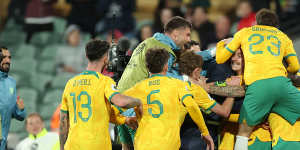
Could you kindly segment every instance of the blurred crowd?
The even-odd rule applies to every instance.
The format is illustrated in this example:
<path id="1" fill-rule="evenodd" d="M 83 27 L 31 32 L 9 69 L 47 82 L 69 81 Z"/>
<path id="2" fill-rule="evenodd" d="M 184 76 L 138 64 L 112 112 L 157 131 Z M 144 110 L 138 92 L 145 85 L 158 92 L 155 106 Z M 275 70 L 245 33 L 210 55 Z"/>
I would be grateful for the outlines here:
<path id="1" fill-rule="evenodd" d="M 296 0 L 231 0 L 225 3 L 220 0 L 154 0 L 150 2 L 146 0 L 49 0 L 29 0 L 25 1 L 11 0 L 2 0 L 0 3 L 0 31 L 5 29 L 6 22 L 11 19 L 21 26 L 26 34 L 25 42 L 30 44 L 33 35 L 39 32 L 50 31 L 54 31 L 54 17 L 59 17 L 66 20 L 65 33 L 60 47 L 57 54 L 57 72 L 69 72 L 76 73 L 82 71 L 84 64 L 83 60 L 80 56 L 83 44 L 80 38 L 80 33 L 88 33 L 91 38 L 99 38 L 111 41 L 111 34 L 113 29 L 117 40 L 123 36 L 129 39 L 131 43 L 129 50 L 133 50 L 138 43 L 158 32 L 163 32 L 163 27 L 172 16 L 181 16 L 193 23 L 192 40 L 200 43 L 200 49 L 203 50 L 214 47 L 219 40 L 230 37 L 237 31 L 245 27 L 251 26 L 255 24 L 255 13 L 262 8 L 269 8 L 277 12 L 280 17 L 282 24 L 281 26 L 283 30 L 287 30 L 294 26 L 298 21 L 300 1 Z M 75 51 L 80 53 L 75 55 Z"/>

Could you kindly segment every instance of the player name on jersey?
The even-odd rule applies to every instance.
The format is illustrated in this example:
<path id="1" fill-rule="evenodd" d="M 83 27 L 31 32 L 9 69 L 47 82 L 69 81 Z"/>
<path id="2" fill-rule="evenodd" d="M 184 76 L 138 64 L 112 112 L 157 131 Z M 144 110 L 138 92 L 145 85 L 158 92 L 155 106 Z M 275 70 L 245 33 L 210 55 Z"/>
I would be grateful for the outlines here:
<path id="1" fill-rule="evenodd" d="M 82 85 L 90 86 L 91 84 L 91 79 L 81 79 L 77 80 L 74 80 L 73 85 L 73 87 L 78 86 L 84 86 Z"/>

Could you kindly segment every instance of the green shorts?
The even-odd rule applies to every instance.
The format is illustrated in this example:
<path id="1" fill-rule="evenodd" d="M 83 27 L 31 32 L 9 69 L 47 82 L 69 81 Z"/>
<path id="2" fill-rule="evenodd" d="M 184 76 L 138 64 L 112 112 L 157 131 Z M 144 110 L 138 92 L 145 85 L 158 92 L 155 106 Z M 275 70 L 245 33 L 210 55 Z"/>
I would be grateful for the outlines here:
<path id="1" fill-rule="evenodd" d="M 263 142 L 261 141 L 257 138 L 255 138 L 255 142 L 252 144 L 248 146 L 248 150 L 271 150 L 272 146 L 272 142 L 271 141 L 269 142 Z"/>
<path id="2" fill-rule="evenodd" d="M 241 123 L 245 121 L 249 126 L 253 126 L 257 125 L 262 122 L 263 122 L 270 112 L 274 112 L 281 115 L 282 117 L 286 119 L 289 123 L 294 124 L 300 116 L 300 91 L 295 87 L 294 87 L 289 79 L 285 77 L 274 77 L 276 78 L 265 79 L 256 81 L 250 85 L 246 89 L 246 93 L 245 97 L 240 113 L 239 122 Z"/>
<path id="3" fill-rule="evenodd" d="M 124 125 L 119 125 L 118 127 L 117 125 L 118 135 L 120 139 L 120 142 L 124 144 L 126 144 L 133 145 L 133 144 L 132 140 L 133 141 L 132 137 L 131 137 L 127 127 Z"/>
<path id="4" fill-rule="evenodd" d="M 300 150 L 300 141 L 285 141 L 280 138 L 279 137 L 278 143 L 272 147 L 272 150 Z"/>

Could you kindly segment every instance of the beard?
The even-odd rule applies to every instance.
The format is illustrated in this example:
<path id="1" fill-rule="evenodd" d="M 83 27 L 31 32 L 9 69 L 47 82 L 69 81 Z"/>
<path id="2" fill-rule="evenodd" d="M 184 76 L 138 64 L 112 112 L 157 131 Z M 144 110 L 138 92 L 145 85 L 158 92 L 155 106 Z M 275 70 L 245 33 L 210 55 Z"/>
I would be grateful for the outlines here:
<path id="1" fill-rule="evenodd" d="M 10 69 L 10 64 L 8 63 L 4 63 L 6 64 L 2 64 L 0 68 L 0 71 L 8 73 Z"/>

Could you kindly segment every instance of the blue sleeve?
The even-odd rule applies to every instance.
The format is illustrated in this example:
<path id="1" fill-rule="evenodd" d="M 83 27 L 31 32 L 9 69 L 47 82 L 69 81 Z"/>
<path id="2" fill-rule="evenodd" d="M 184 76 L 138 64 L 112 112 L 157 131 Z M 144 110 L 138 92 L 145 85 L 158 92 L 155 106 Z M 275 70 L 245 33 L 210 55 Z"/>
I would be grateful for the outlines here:
<path id="1" fill-rule="evenodd" d="M 16 101 L 17 97 L 16 93 L 16 89 L 15 87 L 14 92 L 13 101 L 11 101 L 15 103 L 14 105 L 12 117 L 18 119 L 16 120 L 22 121 L 24 120 L 26 116 L 26 112 L 25 108 L 22 110 L 20 110 L 17 106 Z"/>
<path id="2" fill-rule="evenodd" d="M 168 61 L 168 70 L 166 76 L 175 78 L 181 80 L 183 80 L 183 76 L 181 75 L 180 74 L 178 70 L 179 70 L 179 69 L 178 65 L 176 65 L 174 66 L 175 59 L 173 55 L 170 54 L 170 57 Z"/>
<path id="3" fill-rule="evenodd" d="M 201 55 L 203 59 L 203 61 L 208 61 L 214 59 L 212 55 L 211 56 L 211 51 L 214 49 L 207 49 L 209 50 L 199 51 L 201 52 L 196 52 L 196 54 Z"/>
<path id="4" fill-rule="evenodd" d="M 26 112 L 25 108 L 22 110 L 21 110 L 17 107 L 17 103 L 14 108 L 14 113 L 13 111 L 12 117 L 18 119 L 16 120 L 23 121 L 24 120 L 26 116 Z"/>

